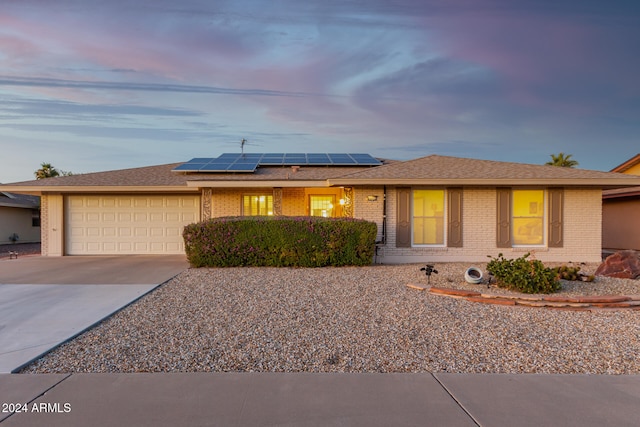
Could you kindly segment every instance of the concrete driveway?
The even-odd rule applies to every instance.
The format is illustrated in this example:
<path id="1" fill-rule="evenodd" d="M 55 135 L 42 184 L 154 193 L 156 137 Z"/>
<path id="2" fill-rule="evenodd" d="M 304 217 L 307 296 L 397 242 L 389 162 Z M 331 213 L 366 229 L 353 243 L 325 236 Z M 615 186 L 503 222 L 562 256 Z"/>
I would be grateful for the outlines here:
<path id="1" fill-rule="evenodd" d="M 0 260 L 0 373 L 17 372 L 20 368 L 54 348 L 84 331 L 188 268 L 185 256 L 164 255 L 143 256 L 30 257 Z"/>

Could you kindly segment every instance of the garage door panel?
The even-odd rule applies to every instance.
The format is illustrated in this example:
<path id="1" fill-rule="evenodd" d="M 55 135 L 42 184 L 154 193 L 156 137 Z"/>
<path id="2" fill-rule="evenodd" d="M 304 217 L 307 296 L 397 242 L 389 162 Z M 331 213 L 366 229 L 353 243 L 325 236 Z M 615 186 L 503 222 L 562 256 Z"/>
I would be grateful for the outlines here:
<path id="1" fill-rule="evenodd" d="M 173 237 L 180 236 L 181 234 L 182 229 L 176 228 L 168 228 L 166 229 L 166 233 L 165 235 L 169 237 Z"/>
<path id="2" fill-rule="evenodd" d="M 148 199 L 144 198 L 146 199 L 135 198 L 133 202 L 134 202 L 134 206 L 137 208 L 141 208 L 146 209 L 148 206 Z"/>
<path id="3" fill-rule="evenodd" d="M 138 252 L 148 253 L 149 251 L 149 246 L 147 243 L 141 242 L 135 242 L 134 247 L 135 247 L 135 251 Z"/>
<path id="4" fill-rule="evenodd" d="M 86 235 L 87 231 L 87 229 L 86 228 L 78 227 L 72 227 L 71 231 L 71 235 L 81 237 Z"/>
<path id="5" fill-rule="evenodd" d="M 118 252 L 123 253 L 133 253 L 133 246 L 132 242 L 118 242 Z"/>
<path id="6" fill-rule="evenodd" d="M 132 229 L 128 227 L 120 227 L 118 230 L 118 236 L 123 237 L 131 237 L 133 233 L 132 234 Z"/>
<path id="7" fill-rule="evenodd" d="M 88 254 L 122 254 L 169 253 L 180 254 L 184 253 L 182 234 L 183 226 L 197 221 L 199 217 L 199 196 L 100 196 L 67 196 L 65 218 L 67 222 L 66 245 L 67 254 L 73 255 Z"/>
<path id="8" fill-rule="evenodd" d="M 159 227 L 152 227 L 149 229 L 151 237 L 160 237 L 164 236 L 164 229 Z"/>
<path id="9" fill-rule="evenodd" d="M 88 197 L 82 204 L 88 208 L 99 208 L 100 206 L 100 199 L 96 197 Z"/>

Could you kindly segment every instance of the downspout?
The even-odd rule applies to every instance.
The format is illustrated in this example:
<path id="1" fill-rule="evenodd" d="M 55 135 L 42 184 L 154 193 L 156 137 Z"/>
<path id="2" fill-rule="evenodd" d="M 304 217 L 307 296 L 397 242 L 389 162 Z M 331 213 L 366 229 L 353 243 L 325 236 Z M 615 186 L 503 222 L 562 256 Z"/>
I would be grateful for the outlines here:
<path id="1" fill-rule="evenodd" d="M 385 184 L 383 187 L 383 208 L 382 229 L 381 244 L 384 245 L 386 244 L 386 235 L 387 213 L 387 188 Z"/>

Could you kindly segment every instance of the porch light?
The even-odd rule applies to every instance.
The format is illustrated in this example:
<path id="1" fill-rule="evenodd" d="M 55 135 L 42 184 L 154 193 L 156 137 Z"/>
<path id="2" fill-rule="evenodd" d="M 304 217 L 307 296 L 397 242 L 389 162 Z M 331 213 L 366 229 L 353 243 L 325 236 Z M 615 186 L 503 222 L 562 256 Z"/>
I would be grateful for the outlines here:
<path id="1" fill-rule="evenodd" d="M 340 200 L 339 198 L 339 204 L 342 206 L 344 206 L 346 203 L 345 199 L 341 198 Z"/>
<path id="2" fill-rule="evenodd" d="M 378 197 L 377 195 L 368 195 L 367 197 L 367 201 L 368 201 L 372 202 L 377 201 Z"/>

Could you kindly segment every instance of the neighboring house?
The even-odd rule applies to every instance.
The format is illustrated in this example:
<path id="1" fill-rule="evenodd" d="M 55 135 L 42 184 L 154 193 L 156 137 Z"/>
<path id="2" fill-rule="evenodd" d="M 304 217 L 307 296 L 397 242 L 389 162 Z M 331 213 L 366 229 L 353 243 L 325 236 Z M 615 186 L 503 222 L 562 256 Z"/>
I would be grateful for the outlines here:
<path id="1" fill-rule="evenodd" d="M 608 252 L 623 249 L 629 249 L 640 250 L 640 186 L 635 187 L 607 190 L 603 191 L 603 240 L 602 245 Z M 611 172 L 640 176 L 640 154 L 615 167 Z"/>
<path id="2" fill-rule="evenodd" d="M 17 242 L 22 243 L 31 243 L 40 242 L 41 233 L 40 222 L 40 198 L 36 196 L 17 194 L 0 191 L 0 244 L 4 244 Z"/>
<path id="3" fill-rule="evenodd" d="M 487 262 L 487 255 L 515 257 L 531 251 L 542 261 L 600 262 L 601 258 L 602 226 L 602 190 L 640 186 L 640 178 L 621 174 L 549 166 L 489 161 L 433 155 L 404 162 L 380 162 L 367 155 L 324 155 L 226 154 L 214 159 L 194 159 L 189 162 L 63 177 L 10 184 L 0 187 L 42 196 L 43 255 L 184 253 L 181 229 L 186 224 L 214 217 L 248 215 L 279 215 L 294 216 L 317 215 L 361 218 L 378 223 L 378 261 L 385 263 L 462 261 L 467 262 Z"/>

